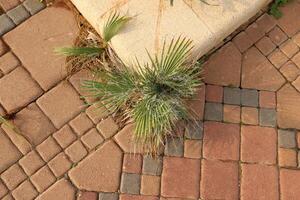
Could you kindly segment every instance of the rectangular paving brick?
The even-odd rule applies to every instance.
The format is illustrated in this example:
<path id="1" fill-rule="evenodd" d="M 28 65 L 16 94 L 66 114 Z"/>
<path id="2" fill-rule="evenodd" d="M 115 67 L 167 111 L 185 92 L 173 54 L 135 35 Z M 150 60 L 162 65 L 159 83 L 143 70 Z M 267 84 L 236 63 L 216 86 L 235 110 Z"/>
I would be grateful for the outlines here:
<path id="1" fill-rule="evenodd" d="M 170 156 L 175 156 L 182 157 L 184 153 L 183 140 L 182 138 L 168 138 L 166 143 L 165 148 L 164 154 Z"/>
<path id="2" fill-rule="evenodd" d="M 11 30 L 16 26 L 12 20 L 5 14 L 1 14 L 3 15 L 0 15 L 0 36 L 4 35 L 6 33 Z"/>
<path id="3" fill-rule="evenodd" d="M 240 105 L 241 103 L 241 90 L 239 88 L 225 87 L 224 88 L 224 102 L 225 104 Z"/>
<path id="4" fill-rule="evenodd" d="M 197 159 L 201 158 L 202 148 L 202 141 L 200 140 L 185 140 L 184 147 L 184 157 L 189 158 L 193 158 Z"/>
<path id="5" fill-rule="evenodd" d="M 131 194 L 139 194 L 141 185 L 141 175 L 137 174 L 123 173 L 122 176 L 121 180 L 121 184 L 120 189 L 122 193 Z"/>
<path id="6" fill-rule="evenodd" d="M 32 175 L 34 173 L 39 169 L 45 164 L 41 157 L 34 151 L 32 151 L 19 160 L 19 163 L 20 165 L 28 176 Z"/>
<path id="7" fill-rule="evenodd" d="M 223 105 L 219 103 L 211 103 L 207 102 L 205 105 L 204 119 L 206 120 L 217 121 L 222 121 L 223 119 Z"/>
<path id="8" fill-rule="evenodd" d="M 9 74 L 1 79 L 0 80 L 0 102 L 9 114 L 10 113 L 14 112 L 25 106 L 42 94 L 42 90 L 41 89 L 38 85 L 22 67 L 18 67 Z"/>
<path id="9" fill-rule="evenodd" d="M 192 122 L 194 121 L 189 121 L 185 129 L 185 138 L 192 139 L 202 139 L 203 137 L 203 123 L 202 121 L 198 121 Z"/>
<path id="10" fill-rule="evenodd" d="M 92 128 L 94 124 L 92 122 L 89 118 L 85 113 L 81 113 L 69 123 L 72 128 L 76 133 L 78 136 L 82 135 L 87 131 Z"/>
<path id="11" fill-rule="evenodd" d="M 265 126 L 275 127 L 276 125 L 277 120 L 276 119 L 276 111 L 275 109 L 271 109 L 261 108 L 259 111 L 259 119 L 260 125 Z"/>
<path id="12" fill-rule="evenodd" d="M 123 172 L 131 173 L 140 174 L 142 170 L 142 156 L 139 154 L 124 154 L 123 161 Z"/>
<path id="13" fill-rule="evenodd" d="M 0 0 L 0 7 L 3 8 L 3 9 L 5 12 L 8 11 L 13 8 L 20 4 L 21 3 L 17 0 Z"/>
<path id="14" fill-rule="evenodd" d="M 65 150 L 65 153 L 69 156 L 70 160 L 74 163 L 78 162 L 86 156 L 88 152 L 87 151 L 83 145 L 80 141 L 76 141 Z"/>
<path id="15" fill-rule="evenodd" d="M 278 162 L 279 166 L 284 167 L 297 167 L 297 153 L 294 149 L 290 149 L 280 148 L 278 150 Z"/>
<path id="16" fill-rule="evenodd" d="M 142 170 L 143 174 L 150 175 L 161 175 L 162 171 L 162 157 L 153 157 L 145 155 L 143 159 L 143 166 Z"/>
<path id="17" fill-rule="evenodd" d="M 258 91 L 257 90 L 249 89 L 242 89 L 241 92 L 241 104 L 244 106 L 254 107 L 258 107 L 259 104 L 258 99 L 259 99 L 258 95 Z"/>
<path id="18" fill-rule="evenodd" d="M 23 3 L 24 7 L 29 11 L 31 15 L 33 15 L 39 12 L 40 11 L 44 8 L 45 8 L 45 4 L 42 3 L 42 2 L 34 0 L 25 0 Z"/>
<path id="19" fill-rule="evenodd" d="M 283 200 L 293 200 L 299 198 L 300 194 L 299 186 L 300 176 L 300 172 L 299 170 L 287 169 L 281 169 L 280 172 L 280 191 L 281 191 L 280 195 L 280 199 Z"/>
<path id="20" fill-rule="evenodd" d="M 72 130 L 69 125 L 65 125 L 58 131 L 53 134 L 53 136 L 58 143 L 62 148 L 65 148 L 74 142 L 77 138 L 73 131 Z"/>
<path id="21" fill-rule="evenodd" d="M 8 190 L 2 181 L 0 181 L 0 198 L 4 197 L 4 194 L 5 196 L 8 192 Z"/>
<path id="22" fill-rule="evenodd" d="M 297 144 L 296 143 L 296 135 L 295 131 L 285 130 L 283 130 L 279 129 L 278 132 L 278 145 L 279 147 L 288 148 L 296 148 Z"/>
<path id="23" fill-rule="evenodd" d="M 158 176 L 156 176 L 142 175 L 141 182 L 141 194 L 145 195 L 149 195 L 158 196 L 160 192 L 160 177 Z"/>
<path id="24" fill-rule="evenodd" d="M 33 175 L 30 178 L 30 179 L 39 192 L 42 192 L 46 190 L 49 186 L 53 184 L 56 180 L 55 176 L 54 176 L 47 165 L 39 170 Z"/>
<path id="25" fill-rule="evenodd" d="M 49 167 L 56 177 L 60 177 L 61 176 L 65 173 L 71 168 L 72 164 L 68 159 L 66 155 L 62 152 L 52 159 L 48 164 Z"/>
<path id="26" fill-rule="evenodd" d="M 61 152 L 61 148 L 60 147 L 57 143 L 54 138 L 50 136 L 43 142 L 39 145 L 38 144 L 37 148 L 36 148 L 39 153 L 43 159 L 43 160 L 47 162 L 53 158 L 60 152 Z"/>
<path id="27" fill-rule="evenodd" d="M 104 139 L 99 133 L 96 128 L 93 128 L 84 135 L 81 137 L 81 141 L 89 148 L 87 149 L 92 149 L 99 145 L 100 144 L 104 141 Z"/>
<path id="28" fill-rule="evenodd" d="M 0 57 L 0 68 L 1 72 L 4 72 L 2 73 L 7 74 L 17 67 L 17 66 L 21 64 L 20 63 L 18 59 L 16 57 L 12 52 L 9 52 Z"/>
<path id="29" fill-rule="evenodd" d="M 263 108 L 275 108 L 276 106 L 276 96 L 275 92 L 264 91 L 260 91 L 259 94 L 259 106 Z"/>
<path id="30" fill-rule="evenodd" d="M 239 185 L 238 170 L 238 163 L 216 161 L 202 160 L 201 175 L 200 197 L 203 199 L 218 199 L 239 200 L 239 188 L 238 183 Z"/>
<path id="31" fill-rule="evenodd" d="M 34 199 L 37 195 L 38 197 L 38 193 L 32 184 L 28 179 L 21 184 L 12 192 L 12 196 L 16 199 Z"/>
<path id="32" fill-rule="evenodd" d="M 79 114 L 82 109 L 83 111 L 83 102 L 80 98 L 80 97 L 75 90 L 71 85 L 65 82 L 63 82 L 45 94 L 36 101 L 39 106 L 50 119 L 53 123 L 56 128 L 60 128 L 66 123 L 70 120 L 72 119 Z"/>
<path id="33" fill-rule="evenodd" d="M 230 105 L 224 105 L 223 108 L 223 118 L 224 122 L 236 123 L 240 123 L 241 117 L 241 108 L 240 106 Z"/>
<path id="34" fill-rule="evenodd" d="M 259 121 L 258 110 L 257 108 L 249 107 L 242 107 L 242 114 L 241 119 L 243 124 L 258 125 Z"/>
<path id="35" fill-rule="evenodd" d="M 99 193 L 99 199 L 97 200 L 119 200 L 119 194 L 117 193 Z"/>
<path id="36" fill-rule="evenodd" d="M 4 182 L 8 188 L 8 189 L 13 190 L 15 188 L 22 182 L 27 178 L 26 174 L 24 173 L 22 169 L 18 164 L 15 164 L 1 174 L 1 178 Z"/>
<path id="37" fill-rule="evenodd" d="M 18 25 L 24 21 L 28 18 L 30 17 L 30 15 L 28 11 L 27 11 L 23 5 L 18 5 L 18 6 L 8 11 L 7 14 L 12 20 L 16 25 Z"/>

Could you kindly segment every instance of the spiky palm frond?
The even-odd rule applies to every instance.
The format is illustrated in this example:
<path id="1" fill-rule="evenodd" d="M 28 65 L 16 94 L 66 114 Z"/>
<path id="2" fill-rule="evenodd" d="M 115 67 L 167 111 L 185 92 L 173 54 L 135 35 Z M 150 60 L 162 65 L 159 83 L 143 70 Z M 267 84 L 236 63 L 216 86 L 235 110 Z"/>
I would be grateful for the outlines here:
<path id="1" fill-rule="evenodd" d="M 200 75 L 201 67 L 198 65 L 191 65 L 188 61 L 192 48 L 192 42 L 185 38 L 178 38 L 177 40 L 173 39 L 168 46 L 165 42 L 161 53 L 153 57 L 149 55 L 150 63 L 142 66 L 138 63 L 135 70 L 126 66 L 122 66 L 114 70 L 106 71 L 102 81 L 85 81 L 84 86 L 90 93 L 96 97 L 100 98 L 100 102 L 108 108 L 112 112 L 123 110 L 127 118 L 130 117 L 133 121 L 135 125 L 135 130 L 134 135 L 135 139 L 143 144 L 148 149 L 155 150 L 163 143 L 166 136 L 171 134 L 176 125 L 177 121 L 184 119 L 188 119 L 189 113 L 187 106 L 185 104 L 185 100 L 192 97 L 195 93 L 197 88 L 201 83 Z"/>
<path id="2" fill-rule="evenodd" d="M 118 34 L 120 30 L 124 28 L 124 26 L 133 18 L 128 16 L 123 16 L 119 14 L 119 13 L 115 11 L 109 16 L 108 20 L 104 26 L 103 29 L 103 37 L 104 41 L 108 43 L 114 36 Z"/>
<path id="3" fill-rule="evenodd" d="M 61 47 L 59 48 L 55 48 L 54 51 L 55 53 L 66 56 L 83 56 L 87 57 L 98 56 L 104 51 L 104 49 L 99 47 Z"/>

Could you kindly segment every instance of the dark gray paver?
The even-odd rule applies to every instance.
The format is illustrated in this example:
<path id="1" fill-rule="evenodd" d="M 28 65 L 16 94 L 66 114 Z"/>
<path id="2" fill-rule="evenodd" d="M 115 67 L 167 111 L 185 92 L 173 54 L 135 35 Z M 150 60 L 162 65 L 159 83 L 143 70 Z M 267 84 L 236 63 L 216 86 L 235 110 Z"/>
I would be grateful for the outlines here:
<path id="1" fill-rule="evenodd" d="M 141 175 L 137 174 L 124 173 L 122 174 L 121 183 L 121 188 L 120 188 L 122 193 L 133 194 L 139 194 L 141 183 Z"/>
<path id="2" fill-rule="evenodd" d="M 39 1 L 37 0 L 25 0 L 23 3 L 24 7 L 29 11 L 31 15 L 33 15 L 39 12 L 40 11 L 44 8 L 45 8 L 45 5 Z"/>
<path id="3" fill-rule="evenodd" d="M 189 139 L 202 139 L 203 137 L 203 122 L 201 121 L 196 121 L 194 122 L 188 122 L 185 132 L 185 137 Z"/>
<path id="4" fill-rule="evenodd" d="M 23 5 L 20 5 L 8 11 L 7 14 L 13 21 L 16 25 L 20 24 L 21 23 L 26 20 L 26 19 L 30 17 L 30 15 L 28 11 L 27 11 Z"/>
<path id="5" fill-rule="evenodd" d="M 179 138 L 168 138 L 167 142 L 165 146 L 165 150 L 164 154 L 168 156 L 175 156 L 182 157 L 184 152 L 184 144 L 183 139 Z"/>
<path id="6" fill-rule="evenodd" d="M 261 126 L 266 126 L 275 127 L 276 125 L 276 110 L 274 109 L 261 108 L 259 111 L 259 122 Z"/>
<path id="7" fill-rule="evenodd" d="M 241 103 L 241 92 L 240 88 L 224 87 L 224 102 L 225 104 L 240 105 Z"/>
<path id="8" fill-rule="evenodd" d="M 143 174 L 148 175 L 161 175 L 162 171 L 162 157 L 160 156 L 155 158 L 148 155 L 145 155 L 143 159 L 143 168 L 142 170 Z"/>
<path id="9" fill-rule="evenodd" d="M 205 110 L 204 119 L 207 120 L 218 121 L 222 121 L 223 117 L 223 105 L 219 103 L 206 103 L 205 106 Z"/>
<path id="10" fill-rule="evenodd" d="M 294 131 L 288 130 L 278 130 L 278 143 L 279 147 L 288 148 L 295 148 L 296 146 L 296 136 Z"/>
<path id="11" fill-rule="evenodd" d="M 257 90 L 249 89 L 242 89 L 241 96 L 241 104 L 244 106 L 254 107 L 258 107 L 259 103 L 258 91 Z"/>
<path id="12" fill-rule="evenodd" d="M 103 192 L 99 193 L 99 200 L 118 200 L 119 198 L 119 194 L 117 193 L 101 193 Z"/>
<path id="13" fill-rule="evenodd" d="M 0 36 L 4 35 L 4 34 L 13 29 L 16 25 L 14 23 L 6 14 L 2 14 L 0 17 Z"/>

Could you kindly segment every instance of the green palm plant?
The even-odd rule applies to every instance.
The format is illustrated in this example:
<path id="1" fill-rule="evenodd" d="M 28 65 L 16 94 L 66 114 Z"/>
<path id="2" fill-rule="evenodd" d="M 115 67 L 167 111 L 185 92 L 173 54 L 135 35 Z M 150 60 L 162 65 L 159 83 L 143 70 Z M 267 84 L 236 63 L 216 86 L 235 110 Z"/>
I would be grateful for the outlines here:
<path id="1" fill-rule="evenodd" d="M 191 118 L 190 113 L 186 103 L 187 99 L 192 98 L 201 82 L 200 76 L 201 70 L 201 66 L 188 61 L 192 48 L 192 41 L 188 39 L 180 37 L 171 41 L 169 45 L 164 44 L 161 53 L 153 57 L 148 53 L 150 63 L 142 66 L 138 61 L 135 67 L 122 66 L 118 66 L 118 69 L 105 70 L 104 76 L 101 77 L 101 81 L 96 80 L 90 81 L 84 81 L 83 85 L 90 94 L 100 100 L 95 103 L 104 105 L 111 113 L 121 112 L 125 119 L 131 118 L 135 125 L 134 138 L 144 146 L 147 150 L 155 151 L 163 143 L 166 136 L 171 135 L 178 121 Z"/>

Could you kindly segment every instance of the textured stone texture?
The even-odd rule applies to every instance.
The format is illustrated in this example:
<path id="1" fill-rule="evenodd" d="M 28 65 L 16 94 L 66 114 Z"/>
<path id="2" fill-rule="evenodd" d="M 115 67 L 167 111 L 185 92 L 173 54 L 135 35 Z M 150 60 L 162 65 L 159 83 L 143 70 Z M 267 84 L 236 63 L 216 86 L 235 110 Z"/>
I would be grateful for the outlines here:
<path id="1" fill-rule="evenodd" d="M 66 125 L 63 127 L 58 131 L 53 134 L 53 136 L 58 143 L 62 148 L 65 148 L 71 144 L 77 139 L 75 135 L 70 127 L 71 126 Z"/>
<path id="2" fill-rule="evenodd" d="M 289 149 L 279 148 L 278 153 L 278 160 L 279 166 L 284 167 L 297 167 L 297 152 L 295 150 L 291 149 Z"/>
<path id="3" fill-rule="evenodd" d="M 12 52 L 7 52 L 6 54 L 0 57 L 0 68 L 1 72 L 4 72 L 2 73 L 7 74 L 18 66 L 20 63 L 18 59 L 16 57 Z"/>
<path id="4" fill-rule="evenodd" d="M 83 134 L 91 128 L 93 127 L 93 123 L 92 122 L 85 113 L 81 113 L 69 123 L 72 128 L 79 136 Z"/>
<path id="5" fill-rule="evenodd" d="M 142 170 L 142 156 L 138 154 L 124 154 L 123 161 L 123 166 L 122 171 L 124 172 L 131 173 L 140 174 Z"/>
<path id="6" fill-rule="evenodd" d="M 223 118 L 224 122 L 236 123 L 240 123 L 241 113 L 241 108 L 239 106 L 231 105 L 224 105 L 223 108 Z"/>
<path id="7" fill-rule="evenodd" d="M 7 14 L 13 21 L 16 25 L 18 25 L 24 21 L 28 18 L 30 17 L 30 15 L 28 11 L 27 11 L 23 5 L 20 5 L 8 11 Z"/>
<path id="8" fill-rule="evenodd" d="M 295 141 L 296 136 L 294 131 L 284 130 L 278 130 L 278 145 L 279 147 L 288 148 L 295 148 L 297 144 L 296 143 L 296 139 Z"/>
<path id="9" fill-rule="evenodd" d="M 179 138 L 169 138 L 166 143 L 165 148 L 164 154 L 168 156 L 176 156 L 180 157 L 183 156 L 184 150 L 184 143 L 183 139 Z"/>
<path id="10" fill-rule="evenodd" d="M 168 157 L 164 157 L 164 167 L 162 176 L 161 189 L 161 194 L 166 197 L 189 198 L 195 199 L 199 197 L 199 185 L 200 165 L 200 161 L 191 159 L 182 158 Z"/>
<path id="11" fill-rule="evenodd" d="M 38 194 L 38 193 L 30 181 L 26 180 L 21 184 L 12 192 L 12 196 L 16 199 L 20 200 L 22 199 L 27 200 L 34 199 Z"/>
<path id="12" fill-rule="evenodd" d="M 78 32 L 78 29 L 74 18 L 71 12 L 64 8 L 55 7 L 51 7 L 40 12 L 9 33 L 5 35 L 4 39 L 22 62 L 25 68 L 30 72 L 33 77 L 41 86 L 46 91 L 67 75 L 64 69 L 64 58 L 59 58 L 53 53 L 53 49 L 60 46 L 66 46 L 71 45 Z M 30 47 L 30 51 L 28 51 L 28 47 Z"/>
<path id="13" fill-rule="evenodd" d="M 21 159 L 19 161 L 20 166 L 22 167 L 26 174 L 30 176 L 31 175 L 34 173 L 44 165 L 44 163 L 42 159 L 35 151 L 32 151 L 29 153 Z"/>
<path id="14" fill-rule="evenodd" d="M 83 145 L 80 141 L 76 141 L 65 150 L 66 154 L 69 156 L 70 160 L 74 163 L 76 163 L 83 159 L 88 153 L 84 146 Z"/>
<path id="15" fill-rule="evenodd" d="M 1 14 L 3 15 L 0 15 L 0 36 L 4 35 L 6 33 L 15 27 L 15 25 L 11 19 L 5 14 Z"/>
<path id="16" fill-rule="evenodd" d="M 121 184 L 120 189 L 122 193 L 133 194 L 139 194 L 140 189 L 141 185 L 141 175 L 137 174 L 123 173 L 122 176 L 121 180 Z"/>
<path id="17" fill-rule="evenodd" d="M 105 143 L 102 147 L 97 150 L 92 154 L 85 159 L 69 172 L 69 175 L 73 183 L 80 189 L 82 189 L 94 191 L 115 192 L 118 190 L 120 173 L 121 173 L 122 153 L 116 144 L 111 141 Z"/>
<path id="18" fill-rule="evenodd" d="M 59 154 L 49 162 L 48 161 L 48 165 L 49 167 L 56 177 L 60 177 L 61 176 L 71 168 L 72 164 L 68 159 L 66 155 L 63 153 L 61 153 Z"/>
<path id="19" fill-rule="evenodd" d="M 206 103 L 205 108 L 205 114 L 204 119 L 207 120 L 218 121 L 222 121 L 223 117 L 223 109 L 222 104 L 218 103 Z"/>
<path id="20" fill-rule="evenodd" d="M 283 200 L 296 200 L 300 195 L 300 187 L 298 183 L 299 183 L 300 179 L 300 172 L 299 170 L 285 169 L 281 169 L 280 172 L 280 179 L 281 193 L 280 198 Z"/>
<path id="21" fill-rule="evenodd" d="M 9 189 L 11 190 L 15 188 L 28 177 L 26 175 L 22 170 L 22 169 L 18 164 L 14 164 L 4 172 L 2 173 L 0 177 L 4 182 L 8 188 Z"/>
<path id="22" fill-rule="evenodd" d="M 43 192 L 44 191 L 57 180 L 50 170 L 49 167 L 46 166 L 37 171 L 34 175 L 30 177 L 31 182 L 32 182 L 39 192 Z"/>
<path id="23" fill-rule="evenodd" d="M 141 194 L 146 195 L 151 195 L 155 196 L 159 195 L 160 191 L 160 178 L 159 176 L 155 176 L 143 175 L 141 181 Z"/>
<path id="24" fill-rule="evenodd" d="M 50 136 L 43 142 L 39 145 L 38 144 L 37 148 L 36 148 L 39 153 L 43 159 L 46 162 L 50 160 L 60 152 L 61 150 L 60 146 L 57 143 L 54 139 Z"/>
<path id="25" fill-rule="evenodd" d="M 162 171 L 162 157 L 153 158 L 150 156 L 144 156 L 143 161 L 143 168 L 142 170 L 143 174 L 150 175 L 161 175 Z"/>
<path id="26" fill-rule="evenodd" d="M 81 137 L 82 142 L 90 149 L 92 149 L 99 145 L 100 144 L 104 141 L 103 137 L 98 133 L 97 129 L 94 128 L 92 129 L 85 134 L 85 135 Z"/>
<path id="27" fill-rule="evenodd" d="M 239 105 L 241 104 L 241 90 L 239 88 L 225 87 L 224 90 L 224 103 L 228 104 Z"/>
<path id="28" fill-rule="evenodd" d="M 40 2 L 33 0 L 25 0 L 23 3 L 24 7 L 29 11 L 31 15 L 33 15 L 40 11 L 44 8 L 45 8 L 45 5 L 41 2 Z"/>

